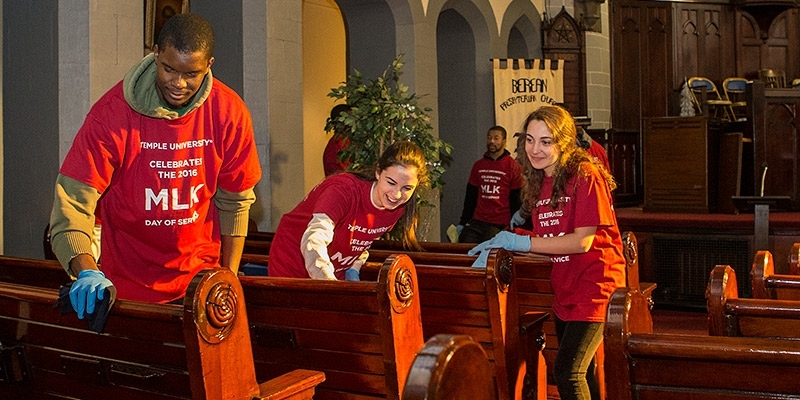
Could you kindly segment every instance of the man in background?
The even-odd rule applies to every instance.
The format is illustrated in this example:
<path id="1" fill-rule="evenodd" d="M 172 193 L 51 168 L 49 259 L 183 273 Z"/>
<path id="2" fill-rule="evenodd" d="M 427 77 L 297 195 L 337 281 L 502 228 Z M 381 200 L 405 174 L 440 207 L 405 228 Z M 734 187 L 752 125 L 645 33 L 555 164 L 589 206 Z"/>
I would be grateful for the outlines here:
<path id="1" fill-rule="evenodd" d="M 479 243 L 490 239 L 507 226 L 512 216 L 519 208 L 521 204 L 520 193 L 523 183 L 520 166 L 514 158 L 506 148 L 507 132 L 502 126 L 493 126 L 487 131 L 486 144 L 487 149 L 482 158 L 474 163 L 468 181 L 462 214 L 457 228 L 459 235 L 458 241 L 465 243 Z"/>
<path id="2" fill-rule="evenodd" d="M 338 154 L 343 148 L 349 144 L 349 140 L 343 136 L 341 132 L 334 132 L 332 137 L 329 140 L 323 152 L 323 165 L 325 176 L 327 177 L 335 173 L 345 171 L 350 161 L 341 161 Z M 333 121 L 340 117 L 341 113 L 350 113 L 351 106 L 344 104 L 338 104 L 332 108 L 330 115 L 330 120 Z"/>

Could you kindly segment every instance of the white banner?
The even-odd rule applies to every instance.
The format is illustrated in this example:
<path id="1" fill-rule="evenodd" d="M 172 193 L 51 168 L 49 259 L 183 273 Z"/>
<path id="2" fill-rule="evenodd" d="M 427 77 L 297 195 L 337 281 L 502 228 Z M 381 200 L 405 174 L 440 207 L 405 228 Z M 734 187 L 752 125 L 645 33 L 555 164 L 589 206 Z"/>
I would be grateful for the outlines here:
<path id="1" fill-rule="evenodd" d="M 506 68 L 501 68 L 501 59 L 493 59 L 495 118 L 496 124 L 504 127 L 508 132 L 507 148 L 514 154 L 517 141 L 513 138 L 513 134 L 522 130 L 522 125 L 529 114 L 544 104 L 553 104 L 563 102 L 563 76 L 564 60 L 544 60 L 506 59 Z"/>

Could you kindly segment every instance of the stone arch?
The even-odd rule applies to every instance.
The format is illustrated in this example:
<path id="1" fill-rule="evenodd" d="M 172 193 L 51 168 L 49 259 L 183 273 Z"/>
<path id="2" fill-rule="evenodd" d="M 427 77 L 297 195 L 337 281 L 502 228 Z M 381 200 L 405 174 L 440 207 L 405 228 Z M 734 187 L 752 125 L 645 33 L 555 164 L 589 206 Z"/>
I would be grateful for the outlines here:
<path id="1" fill-rule="evenodd" d="M 452 162 L 448 168 L 444 178 L 447 183 L 442 192 L 441 201 L 441 227 L 458 223 L 464 198 L 464 191 L 472 164 L 485 150 L 485 130 L 494 124 L 492 75 L 490 59 L 497 51 L 497 28 L 491 6 L 485 1 L 451 0 L 431 6 L 428 12 L 429 18 L 436 18 L 436 38 L 437 82 L 439 122 L 439 134 L 442 139 L 454 145 Z"/>
<path id="2" fill-rule="evenodd" d="M 366 77 L 370 78 L 379 76 L 397 55 L 397 37 L 396 26 L 391 6 L 384 0 L 366 2 L 359 0 L 336 0 L 345 22 L 347 43 L 347 68 L 348 74 L 357 69 Z"/>
<path id="3" fill-rule="evenodd" d="M 531 2 L 523 0 L 514 0 L 505 11 L 500 29 L 500 42 L 502 47 L 506 49 L 506 56 L 509 58 L 542 58 L 542 47 L 541 24 L 542 18 L 540 13 Z"/>

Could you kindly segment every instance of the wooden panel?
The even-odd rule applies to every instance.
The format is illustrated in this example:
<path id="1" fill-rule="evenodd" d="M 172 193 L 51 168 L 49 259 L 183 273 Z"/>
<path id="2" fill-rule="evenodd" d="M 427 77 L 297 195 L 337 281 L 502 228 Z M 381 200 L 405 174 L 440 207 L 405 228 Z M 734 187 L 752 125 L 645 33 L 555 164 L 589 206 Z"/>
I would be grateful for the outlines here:
<path id="1" fill-rule="evenodd" d="M 764 186 L 764 194 L 771 196 L 790 196 L 793 210 L 800 208 L 800 184 L 797 179 L 800 174 L 800 146 L 796 126 L 800 126 L 800 119 L 797 114 L 797 106 L 800 102 L 800 91 L 792 89 L 765 89 L 763 82 L 757 81 L 747 84 L 746 100 L 748 104 L 746 134 L 753 136 L 753 173 L 754 193 L 760 194 L 761 177 L 765 164 L 768 168 Z"/>
<path id="2" fill-rule="evenodd" d="M 587 101 L 585 47 L 585 36 L 584 31 L 580 29 L 578 24 L 567 11 L 563 9 L 549 23 L 545 22 L 542 27 L 543 37 L 542 51 L 545 59 L 564 59 L 564 97 L 563 102 L 573 115 L 582 116 L 587 115 Z"/>
<path id="3" fill-rule="evenodd" d="M 729 61 L 733 58 L 734 48 L 734 16 L 732 8 L 726 5 L 681 2 L 676 4 L 675 39 L 676 46 L 675 51 L 676 80 L 673 86 L 679 89 L 685 77 L 704 76 L 712 80 L 720 87 L 722 81 L 729 76 L 734 76 L 736 72 L 735 65 Z"/>
<path id="4" fill-rule="evenodd" d="M 641 121 L 643 117 L 669 115 L 669 99 L 674 95 L 672 86 L 674 71 L 671 67 L 672 61 L 671 27 L 670 23 L 671 13 L 669 3 L 632 1 L 611 2 L 610 26 L 612 41 L 612 124 L 615 129 L 641 131 Z"/>
<path id="5" fill-rule="evenodd" d="M 643 137 L 644 147 L 644 188 L 645 194 L 644 207 L 645 211 L 688 212 L 706 213 L 715 211 L 718 138 L 714 129 L 708 127 L 712 120 L 704 117 L 668 117 L 645 119 L 645 129 Z"/>
<path id="6" fill-rule="evenodd" d="M 643 199 L 643 184 L 641 147 L 640 142 L 641 138 L 638 131 L 622 131 L 615 129 L 607 130 L 608 140 L 607 152 L 611 169 L 618 187 L 611 193 L 614 197 L 614 204 L 619 207 L 624 206 L 639 206 Z"/>
<path id="7" fill-rule="evenodd" d="M 642 39 L 640 32 L 641 28 L 641 8 L 633 5 L 624 5 L 613 1 L 610 5 L 611 10 L 612 50 L 612 93 L 612 125 L 619 129 L 627 129 L 640 131 L 640 123 L 641 113 L 640 106 L 642 97 L 641 86 L 641 60 L 639 56 Z"/>

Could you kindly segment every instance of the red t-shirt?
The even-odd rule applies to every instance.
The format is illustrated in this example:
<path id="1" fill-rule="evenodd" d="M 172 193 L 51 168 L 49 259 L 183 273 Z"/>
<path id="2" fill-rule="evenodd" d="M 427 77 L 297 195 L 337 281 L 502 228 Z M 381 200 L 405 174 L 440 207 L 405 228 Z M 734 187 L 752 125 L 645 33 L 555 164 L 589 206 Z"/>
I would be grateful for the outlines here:
<path id="1" fill-rule="evenodd" d="M 345 171 L 350 162 L 345 161 L 340 161 L 338 158 L 338 152 L 349 144 L 349 139 L 339 136 L 334 135 L 329 140 L 324 150 L 323 157 L 323 165 L 325 176 L 329 176 L 337 172 Z"/>
<path id="2" fill-rule="evenodd" d="M 362 252 L 369 249 L 374 239 L 391 230 L 404 212 L 404 207 L 399 207 L 391 211 L 377 208 L 372 202 L 371 197 L 373 182 L 363 180 L 349 172 L 331 176 L 318 185 L 291 211 L 282 217 L 270 247 L 270 257 L 268 271 L 270 276 L 309 278 L 301 248 L 301 241 L 313 214 L 325 214 L 335 223 L 333 240 L 327 247 L 327 253 L 334 267 L 337 279 L 343 280 L 346 270 L 350 268 Z"/>
<path id="3" fill-rule="evenodd" d="M 551 275 L 551 284 L 555 294 L 553 307 L 555 314 L 563 321 L 604 322 L 608 299 L 616 288 L 625 286 L 625 263 L 622 251 L 622 244 L 611 199 L 611 194 L 605 181 L 596 166 L 592 166 L 590 176 L 575 176 L 566 183 L 567 195 L 562 198 L 558 209 L 552 209 L 549 204 L 553 186 L 553 178 L 545 177 L 540 197 L 532 211 L 533 231 L 539 237 L 555 237 L 574 232 L 577 227 L 598 226 L 590 251 L 582 254 L 555 255 L 551 256 L 553 267 Z"/>
<path id="4" fill-rule="evenodd" d="M 484 222 L 501 225 L 507 225 L 511 216 L 510 205 L 510 192 L 523 186 L 520 164 L 507 152 L 495 161 L 486 155 L 473 164 L 468 183 L 478 188 L 478 198 L 472 218 Z"/>
<path id="5" fill-rule="evenodd" d="M 102 241 L 102 270 L 118 289 L 118 298 L 149 302 L 168 302 L 183 296 L 193 276 L 202 269 L 219 266 L 220 244 L 217 208 L 213 205 L 213 197 L 218 187 L 235 193 L 253 188 L 261 176 L 249 111 L 236 93 L 216 79 L 210 94 L 201 107 L 175 120 L 152 118 L 136 113 L 123 98 L 122 83 L 118 84 L 97 101 L 88 114 L 61 168 L 60 173 L 93 187 L 103 194 L 100 215 L 103 224 Z"/>
<path id="6" fill-rule="evenodd" d="M 611 172 L 608 159 L 607 153 L 604 148 L 604 147 L 592 139 L 590 147 L 587 151 L 590 155 L 596 159 L 599 163 L 605 167 L 607 171 Z"/>

